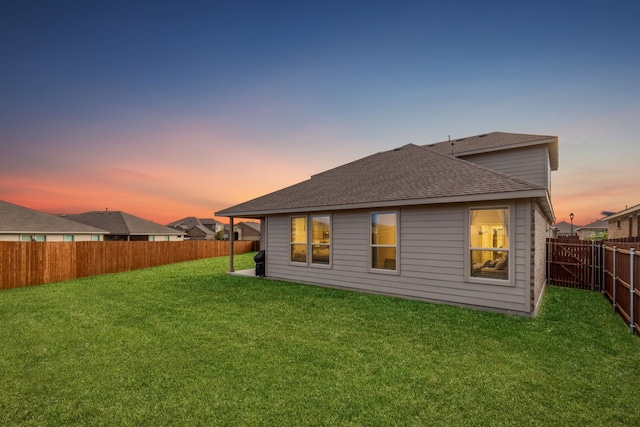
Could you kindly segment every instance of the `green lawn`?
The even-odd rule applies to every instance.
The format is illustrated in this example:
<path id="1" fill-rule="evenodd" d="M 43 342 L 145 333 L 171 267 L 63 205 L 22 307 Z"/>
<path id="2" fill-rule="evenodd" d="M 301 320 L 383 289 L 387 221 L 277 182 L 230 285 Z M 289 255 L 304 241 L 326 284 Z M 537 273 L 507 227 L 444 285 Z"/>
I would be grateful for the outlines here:
<path id="1" fill-rule="evenodd" d="M 216 258 L 28 288 L 0 292 L 0 425 L 264 425 L 421 425 L 573 425 L 640 426 L 640 339 L 633 337 L 600 294 L 549 287 L 538 319 L 529 319 L 373 295 L 225 275 L 228 258 Z M 253 253 L 235 257 L 237 268 L 251 267 Z"/>

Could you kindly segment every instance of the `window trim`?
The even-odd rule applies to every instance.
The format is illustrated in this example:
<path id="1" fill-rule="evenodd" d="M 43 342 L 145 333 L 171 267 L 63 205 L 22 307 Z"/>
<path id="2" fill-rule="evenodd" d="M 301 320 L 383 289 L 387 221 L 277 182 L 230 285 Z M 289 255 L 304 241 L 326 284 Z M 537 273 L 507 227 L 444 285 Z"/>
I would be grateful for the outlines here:
<path id="1" fill-rule="evenodd" d="M 468 206 L 465 210 L 464 243 L 464 281 L 470 283 L 494 285 L 514 287 L 516 285 L 515 278 L 515 249 L 515 235 L 516 231 L 515 226 L 515 203 L 502 203 L 493 205 L 476 205 Z M 507 280 L 484 277 L 476 277 L 471 275 L 471 250 L 482 250 L 472 248 L 470 244 L 471 218 L 471 211 L 481 209 L 508 209 L 508 249 L 501 248 L 501 251 L 508 252 L 508 276 Z"/>
<path id="2" fill-rule="evenodd" d="M 370 211 L 368 218 L 369 223 L 368 238 L 368 271 L 371 273 L 376 273 L 394 275 L 400 275 L 400 209 L 393 209 L 391 210 Z M 372 218 L 374 214 L 395 214 L 396 221 L 395 228 L 395 245 L 383 245 L 373 244 L 371 240 L 372 236 L 373 226 Z M 372 265 L 373 247 L 392 247 L 396 249 L 395 269 L 374 268 Z"/>

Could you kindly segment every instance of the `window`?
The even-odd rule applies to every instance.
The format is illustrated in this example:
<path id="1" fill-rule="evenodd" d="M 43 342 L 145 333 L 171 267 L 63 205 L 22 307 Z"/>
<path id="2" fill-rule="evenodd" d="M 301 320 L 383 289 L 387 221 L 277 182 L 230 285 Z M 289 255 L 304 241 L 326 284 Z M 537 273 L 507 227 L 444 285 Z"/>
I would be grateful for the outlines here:
<path id="1" fill-rule="evenodd" d="M 509 208 L 471 208 L 469 233 L 471 277 L 477 277 L 504 280 L 509 280 Z"/>
<path id="2" fill-rule="evenodd" d="M 92 236 L 92 241 L 100 241 L 100 235 L 95 234 L 93 235 Z"/>
<path id="3" fill-rule="evenodd" d="M 397 251 L 397 213 L 393 212 L 379 212 L 371 214 L 371 268 L 385 270 L 396 271 Z"/>
<path id="4" fill-rule="evenodd" d="M 311 247 L 312 251 L 311 260 L 311 264 L 330 265 L 330 242 L 331 236 L 330 225 L 331 218 L 327 215 L 311 216 Z"/>
<path id="5" fill-rule="evenodd" d="M 306 263 L 307 261 L 307 229 L 306 225 L 307 221 L 307 217 L 291 217 L 290 222 L 290 258 L 291 262 Z"/>
<path id="6" fill-rule="evenodd" d="M 65 234 L 64 237 L 64 241 L 67 242 L 73 242 L 74 240 L 74 236 L 71 234 Z"/>
<path id="7" fill-rule="evenodd" d="M 155 241 L 155 236 L 153 235 L 149 235 L 148 237 L 148 241 L 153 241 L 151 242 Z"/>
<path id="8" fill-rule="evenodd" d="M 21 241 L 24 242 L 31 242 L 33 240 L 33 236 L 30 234 L 22 234 L 21 237 Z"/>
<path id="9" fill-rule="evenodd" d="M 331 263 L 331 216 L 326 214 L 320 215 L 313 215 L 308 218 L 306 216 L 290 217 L 290 261 L 294 263 L 308 264 L 309 260 L 311 265 L 320 266 L 329 266 Z M 310 253 L 310 260 L 307 254 Z"/>

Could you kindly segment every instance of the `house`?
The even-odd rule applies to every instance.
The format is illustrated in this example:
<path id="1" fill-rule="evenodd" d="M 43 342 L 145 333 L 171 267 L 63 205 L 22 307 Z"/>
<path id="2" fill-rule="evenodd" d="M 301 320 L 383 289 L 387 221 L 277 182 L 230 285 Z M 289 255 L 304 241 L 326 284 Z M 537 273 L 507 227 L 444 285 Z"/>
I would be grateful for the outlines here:
<path id="1" fill-rule="evenodd" d="M 184 232 L 167 227 L 121 211 L 106 211 L 92 211 L 79 214 L 65 214 L 59 216 L 62 218 L 102 229 L 108 232 L 103 238 L 107 241 L 176 241 L 183 240 Z"/>
<path id="2" fill-rule="evenodd" d="M 224 229 L 224 224 L 212 218 L 206 218 L 186 217 L 168 224 L 167 226 L 183 232 L 191 239 L 196 240 L 215 240 L 217 233 Z"/>
<path id="3" fill-rule="evenodd" d="M 423 146 L 411 144 L 375 154 L 315 175 L 303 182 L 220 211 L 215 215 L 229 217 L 232 225 L 235 217 L 261 219 L 266 276 L 270 278 L 465 306 L 524 315 L 535 315 L 545 287 L 545 241 L 555 217 L 550 199 L 550 172 L 558 168 L 558 137 L 495 132 Z M 232 255 L 229 270 L 234 271 Z"/>
<path id="4" fill-rule="evenodd" d="M 640 238 L 640 204 L 638 204 L 606 217 L 602 220 L 607 222 L 608 238 L 611 239 L 619 239 Z"/>
<path id="5" fill-rule="evenodd" d="M 240 222 L 233 225 L 234 233 L 234 240 L 239 241 L 257 241 L 261 240 L 261 224 L 258 222 Z M 228 240 L 229 236 L 228 229 L 229 231 L 230 225 L 225 223 L 224 230 L 221 240 Z"/>
<path id="6" fill-rule="evenodd" d="M 101 241 L 108 232 L 99 228 L 79 223 L 24 207 L 0 200 L 0 241 L 20 241 L 27 242 L 36 241 L 40 242 L 89 241 Z"/>
<path id="7" fill-rule="evenodd" d="M 575 224 L 571 224 L 570 222 L 560 221 L 553 225 L 553 235 L 550 237 L 565 237 L 576 236 L 576 232 L 577 228 L 582 227 Z"/>
<path id="8" fill-rule="evenodd" d="M 606 221 L 602 220 L 597 220 L 590 224 L 583 226 L 577 227 L 575 230 L 577 235 L 580 240 L 588 240 L 595 239 L 598 235 L 602 236 L 608 229 L 608 225 Z"/>

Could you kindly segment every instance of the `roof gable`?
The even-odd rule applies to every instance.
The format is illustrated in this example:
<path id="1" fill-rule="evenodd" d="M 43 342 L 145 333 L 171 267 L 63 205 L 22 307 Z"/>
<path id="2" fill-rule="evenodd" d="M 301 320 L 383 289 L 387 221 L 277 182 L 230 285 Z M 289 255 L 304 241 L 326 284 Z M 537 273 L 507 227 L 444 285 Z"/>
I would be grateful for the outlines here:
<path id="1" fill-rule="evenodd" d="M 519 134 L 515 133 L 493 132 L 484 134 L 431 144 L 424 146 L 434 150 L 442 154 L 462 156 L 523 147 L 546 144 L 549 146 L 549 157 L 552 170 L 557 170 L 558 166 L 558 137 L 546 135 Z"/>
<path id="2" fill-rule="evenodd" d="M 474 197 L 484 195 L 508 194 L 532 192 L 539 196 L 546 195 L 546 189 L 533 184 L 457 158 L 441 154 L 429 148 L 409 144 L 396 149 L 375 154 L 313 176 L 308 180 L 221 211 L 216 215 L 235 216 L 293 211 L 365 207 L 369 204 L 403 205 L 408 202 L 423 203 L 436 199 L 449 199 L 462 196 Z"/>

